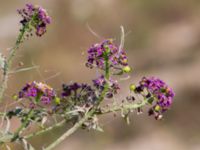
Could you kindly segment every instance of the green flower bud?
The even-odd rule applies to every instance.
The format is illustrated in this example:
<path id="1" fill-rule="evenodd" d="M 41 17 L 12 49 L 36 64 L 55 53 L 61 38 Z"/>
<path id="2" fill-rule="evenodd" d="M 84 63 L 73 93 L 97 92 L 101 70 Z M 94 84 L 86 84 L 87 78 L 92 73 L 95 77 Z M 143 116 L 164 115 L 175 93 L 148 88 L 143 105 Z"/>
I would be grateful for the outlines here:
<path id="1" fill-rule="evenodd" d="M 60 103 L 60 98 L 58 97 L 55 98 L 55 102 L 58 106 Z"/>
<path id="2" fill-rule="evenodd" d="M 108 45 L 104 45 L 106 55 L 107 54 L 111 53 L 110 52 L 110 49 Z"/>
<path id="3" fill-rule="evenodd" d="M 136 88 L 135 84 L 131 84 L 129 88 L 131 90 L 129 91 L 134 91 Z"/>
<path id="4" fill-rule="evenodd" d="M 130 73 L 132 69 L 128 66 L 126 66 L 122 69 L 124 73 Z"/>
<path id="5" fill-rule="evenodd" d="M 15 100 L 18 100 L 18 96 L 16 94 L 11 97 Z"/>
<path id="6" fill-rule="evenodd" d="M 160 106 L 158 105 L 156 105 L 154 109 L 154 110 L 158 112 L 159 110 L 160 112 Z"/>

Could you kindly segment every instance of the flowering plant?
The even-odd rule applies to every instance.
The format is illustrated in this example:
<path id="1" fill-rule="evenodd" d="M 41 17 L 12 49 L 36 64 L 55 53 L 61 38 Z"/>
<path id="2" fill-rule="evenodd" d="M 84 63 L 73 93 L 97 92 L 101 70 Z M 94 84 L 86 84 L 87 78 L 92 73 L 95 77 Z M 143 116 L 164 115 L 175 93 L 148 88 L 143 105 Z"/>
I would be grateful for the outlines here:
<path id="1" fill-rule="evenodd" d="M 148 115 L 152 115 L 158 120 L 162 118 L 164 112 L 166 112 L 170 107 L 173 101 L 174 93 L 172 89 L 163 81 L 154 77 L 143 77 L 138 84 L 131 83 L 129 87 L 131 93 L 122 99 L 122 102 L 113 102 L 113 100 L 120 91 L 120 85 L 118 81 L 119 76 L 129 74 L 132 70 L 128 63 L 127 55 L 123 47 L 123 38 L 124 34 L 122 27 L 122 39 L 120 45 L 115 44 L 113 39 L 107 39 L 90 47 L 87 52 L 88 55 L 86 65 L 90 69 L 97 68 L 100 72 L 100 76 L 93 80 L 91 85 L 83 83 L 64 83 L 62 86 L 62 92 L 59 93 L 51 87 L 45 83 L 33 81 L 26 84 L 13 98 L 22 104 L 24 106 L 18 105 L 13 109 L 11 109 L 6 112 L 1 112 L 0 114 L 3 119 L 2 124 L 7 126 L 6 130 L 1 129 L 0 138 L 0 146 L 9 149 L 8 143 L 18 142 L 22 144 L 26 150 L 34 150 L 34 148 L 27 140 L 34 136 L 37 136 L 58 127 L 63 126 L 67 123 L 72 123 L 71 128 L 55 141 L 44 149 L 46 150 L 50 150 L 54 148 L 66 138 L 82 127 L 84 129 L 92 129 L 100 131 L 103 130 L 98 120 L 99 115 L 121 111 L 122 116 L 129 124 L 129 114 L 135 110 L 140 114 L 145 106 L 149 107 Z M 0 58 L 0 67 L 3 75 L 0 87 L 0 98 L 2 101 L 4 92 L 7 87 L 8 78 L 13 58 L 24 38 L 33 35 L 33 31 L 35 31 L 36 36 L 43 36 L 47 30 L 47 25 L 51 23 L 51 19 L 46 10 L 39 6 L 35 6 L 31 4 L 27 4 L 25 8 L 17 11 L 22 16 L 22 20 L 20 22 L 22 26 L 14 47 L 10 51 L 8 57 L 4 57 L 1 53 Z M 12 133 L 9 129 L 9 122 L 13 117 L 18 118 L 21 122 L 21 124 L 17 130 Z M 39 125 L 43 128 L 36 132 L 29 134 L 25 134 L 24 132 L 30 125 Z M 46 120 L 57 117 L 61 121 L 47 127 Z M 106 108 L 104 104 L 104 100 L 109 104 Z M 142 97 L 142 100 L 137 99 L 138 96 Z"/>

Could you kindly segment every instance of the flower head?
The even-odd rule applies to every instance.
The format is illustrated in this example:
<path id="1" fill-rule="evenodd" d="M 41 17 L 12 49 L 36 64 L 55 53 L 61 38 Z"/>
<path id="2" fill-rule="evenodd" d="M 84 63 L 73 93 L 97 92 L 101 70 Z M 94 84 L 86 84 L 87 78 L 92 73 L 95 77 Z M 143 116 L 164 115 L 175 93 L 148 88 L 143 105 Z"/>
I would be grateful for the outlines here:
<path id="1" fill-rule="evenodd" d="M 107 56 L 109 61 L 110 67 L 123 67 L 128 66 L 128 62 L 126 54 L 124 50 L 120 50 L 118 46 L 114 44 L 112 39 L 107 39 L 109 40 L 104 40 L 103 42 L 95 44 L 90 47 L 88 51 L 88 59 L 86 64 L 87 66 L 93 68 L 91 67 L 96 66 L 99 68 L 103 69 L 105 66 L 105 56 Z"/>
<path id="2" fill-rule="evenodd" d="M 63 84 L 63 90 L 62 94 L 63 98 L 70 98 L 74 100 L 72 101 L 78 105 L 87 105 L 94 104 L 96 102 L 97 98 L 97 96 L 94 89 L 90 86 L 86 84 L 81 84 L 74 82 L 76 83 L 68 84 Z"/>
<path id="3" fill-rule="evenodd" d="M 150 101 L 149 101 L 153 106 L 149 111 L 149 115 L 153 115 L 154 114 L 156 118 L 157 119 L 161 118 L 163 112 L 164 112 L 169 109 L 171 105 L 175 94 L 174 93 L 172 89 L 163 81 L 157 78 L 153 77 L 148 77 L 150 78 L 143 77 L 141 81 L 139 82 L 139 86 L 136 87 L 135 91 L 141 93 L 139 92 L 143 92 L 145 89 L 147 92 L 147 93 L 145 97 L 148 99 L 150 99 Z"/>
<path id="4" fill-rule="evenodd" d="M 51 19 L 48 15 L 47 11 L 40 6 L 36 6 L 31 4 L 26 4 L 26 7 L 22 9 L 19 9 L 18 12 L 22 17 L 23 19 L 19 22 L 23 25 L 22 26 L 27 28 L 28 30 L 26 31 L 31 32 L 33 28 L 34 29 L 36 30 L 36 35 L 38 36 L 42 36 L 46 31 L 46 26 L 51 23 Z"/>
<path id="5" fill-rule="evenodd" d="M 55 91 L 51 87 L 46 84 L 39 82 L 39 83 L 34 81 L 30 83 L 27 83 L 19 93 L 19 98 L 34 98 L 36 101 L 41 100 L 42 103 L 45 104 L 49 104 L 56 96 Z"/>
<path id="6" fill-rule="evenodd" d="M 116 80 L 110 79 L 109 81 L 106 81 L 105 77 L 102 75 L 97 78 L 98 79 L 93 80 L 93 82 L 94 86 L 98 89 L 100 93 L 104 90 L 106 83 L 108 82 L 109 90 L 108 88 L 107 94 L 107 96 L 106 94 L 107 98 L 112 98 L 114 94 L 117 94 L 120 88 L 118 82 Z"/>

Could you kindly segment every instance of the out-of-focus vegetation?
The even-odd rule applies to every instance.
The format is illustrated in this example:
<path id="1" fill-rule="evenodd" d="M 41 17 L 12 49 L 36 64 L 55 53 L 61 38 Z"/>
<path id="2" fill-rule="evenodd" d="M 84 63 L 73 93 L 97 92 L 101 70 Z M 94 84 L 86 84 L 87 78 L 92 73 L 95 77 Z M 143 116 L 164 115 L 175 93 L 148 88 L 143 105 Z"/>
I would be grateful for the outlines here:
<path id="1" fill-rule="evenodd" d="M 89 82 L 92 77 L 96 75 L 96 72 L 91 71 L 84 67 L 86 57 L 85 52 L 91 44 L 97 42 L 101 39 L 113 37 L 119 42 L 120 32 L 120 25 L 124 26 L 127 34 L 125 44 L 129 58 L 129 64 L 133 66 L 134 70 L 131 79 L 123 83 L 122 94 L 128 89 L 128 83 L 131 81 L 137 81 L 139 76 L 144 75 L 153 75 L 158 76 L 168 82 L 170 86 L 174 88 L 176 95 L 172 108 L 165 116 L 164 120 L 160 121 L 156 121 L 145 114 L 140 118 L 136 114 L 132 116 L 132 123 L 129 127 L 122 120 L 112 116 L 102 117 L 102 121 L 105 132 L 103 133 L 81 131 L 72 136 L 56 149 L 61 150 L 119 150 L 123 149 L 130 150 L 134 149 L 141 150 L 200 150 L 200 95 L 199 91 L 200 87 L 200 13 L 200 1 L 196 0 L 170 0 L 166 1 L 154 0 L 87 0 L 68 0 L 52 1 L 30 0 L 29 2 L 41 5 L 48 9 L 49 13 L 52 17 L 52 23 L 48 29 L 48 33 L 39 40 L 35 38 L 25 43 L 18 54 L 13 68 L 18 68 L 21 61 L 27 66 L 34 64 L 40 65 L 40 69 L 21 73 L 14 74 L 10 77 L 9 88 L 6 93 L 6 99 L 4 103 L 7 104 L 11 102 L 11 93 L 15 93 L 28 81 L 36 80 L 45 81 L 59 90 L 61 83 L 70 81 Z M 19 17 L 15 10 L 22 7 L 27 1 L 23 0 L 16 0 L 14 1 L 2 1 L 0 7 L 0 52 L 7 55 L 7 49 L 13 45 L 19 29 Z M 45 146 L 66 130 L 67 127 L 58 129 L 50 133 L 32 139 L 31 142 L 35 145 L 43 145 Z M 13 129 L 17 127 L 17 122 L 12 125 Z M 98 36 L 91 34 L 91 28 Z"/>

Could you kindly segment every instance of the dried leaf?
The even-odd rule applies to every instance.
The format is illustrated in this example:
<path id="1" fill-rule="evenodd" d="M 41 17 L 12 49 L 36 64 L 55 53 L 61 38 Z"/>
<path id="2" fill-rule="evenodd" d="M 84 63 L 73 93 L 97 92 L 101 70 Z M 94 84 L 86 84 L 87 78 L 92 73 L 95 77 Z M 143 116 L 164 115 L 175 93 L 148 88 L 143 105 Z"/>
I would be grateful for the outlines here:
<path id="1" fill-rule="evenodd" d="M 121 52 L 124 46 L 125 36 L 124 27 L 122 26 L 120 26 L 121 30 L 121 39 L 119 49 L 119 54 Z"/>
<path id="2" fill-rule="evenodd" d="M 10 128 L 10 121 L 8 117 L 6 117 L 7 125 L 6 123 L 5 133 L 8 133 Z"/>
<path id="3" fill-rule="evenodd" d="M 32 66 L 30 67 L 18 69 L 10 72 L 8 73 L 10 74 L 22 72 L 29 71 L 34 69 L 38 69 L 40 67 L 38 66 Z"/>
<path id="4" fill-rule="evenodd" d="M 46 116 L 42 118 L 41 126 L 43 129 L 45 122 L 46 124 L 46 122 L 48 118 Z"/>
<path id="5" fill-rule="evenodd" d="M 13 134 L 9 133 L 5 133 L 0 136 L 0 141 L 3 142 L 9 142 L 10 140 L 13 136 Z"/>
<path id="6" fill-rule="evenodd" d="M 5 145 L 7 150 L 11 150 L 10 146 L 6 144 L 7 145 Z"/>
<path id="7" fill-rule="evenodd" d="M 32 145 L 25 140 L 26 139 L 21 139 L 21 141 L 25 150 L 35 150 Z"/>
<path id="8" fill-rule="evenodd" d="M 126 114 L 124 118 L 128 126 L 129 124 L 130 126 L 130 121 L 129 114 Z"/>
<path id="9" fill-rule="evenodd" d="M 130 110 L 122 109 L 121 112 L 121 116 L 123 117 L 127 124 L 128 126 L 130 124 L 130 120 L 129 116 L 131 111 Z"/>
<path id="10" fill-rule="evenodd" d="M 100 132 L 104 132 L 104 130 L 99 126 L 98 126 L 94 129 Z"/>
<path id="11" fill-rule="evenodd" d="M 0 69 L 4 69 L 5 65 L 5 58 L 0 52 Z"/>

